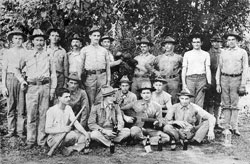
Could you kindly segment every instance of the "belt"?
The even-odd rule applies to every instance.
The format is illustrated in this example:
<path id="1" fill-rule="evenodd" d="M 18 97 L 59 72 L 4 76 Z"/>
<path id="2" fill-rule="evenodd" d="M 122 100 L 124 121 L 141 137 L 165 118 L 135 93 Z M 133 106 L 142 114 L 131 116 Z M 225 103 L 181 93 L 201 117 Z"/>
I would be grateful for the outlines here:
<path id="1" fill-rule="evenodd" d="M 177 75 L 169 75 L 171 76 L 162 75 L 162 78 L 167 79 L 171 79 L 175 78 L 179 76 L 179 74 L 175 74 Z"/>
<path id="2" fill-rule="evenodd" d="M 100 74 L 106 72 L 106 69 L 102 69 L 98 70 L 86 70 L 86 72 L 88 75 L 93 74 Z"/>
<path id="3" fill-rule="evenodd" d="M 31 85 L 44 85 L 49 83 L 51 81 L 47 79 L 46 80 L 40 81 L 28 81 L 28 84 Z"/>
<path id="4" fill-rule="evenodd" d="M 134 77 L 139 78 L 139 77 L 144 78 L 149 78 L 149 75 L 134 75 Z"/>
<path id="5" fill-rule="evenodd" d="M 207 74 L 193 74 L 191 75 L 186 76 L 189 77 L 196 78 L 203 77 Z"/>
<path id="6" fill-rule="evenodd" d="M 237 77 L 242 75 L 242 73 L 238 74 L 231 74 L 222 73 L 220 74 L 224 76 Z"/>

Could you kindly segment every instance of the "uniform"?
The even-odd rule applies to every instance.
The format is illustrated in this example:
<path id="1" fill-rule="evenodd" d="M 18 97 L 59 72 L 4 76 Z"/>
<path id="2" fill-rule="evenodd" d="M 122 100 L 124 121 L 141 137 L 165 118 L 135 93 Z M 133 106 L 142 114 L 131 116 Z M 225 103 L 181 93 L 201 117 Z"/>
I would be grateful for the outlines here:
<path id="1" fill-rule="evenodd" d="M 74 52 L 70 51 L 67 55 L 68 55 L 69 63 L 69 74 L 76 72 L 77 72 L 77 73 L 79 76 L 80 79 L 83 71 L 83 59 L 81 53 L 80 55 L 80 51 L 78 52 Z"/>
<path id="2" fill-rule="evenodd" d="M 172 104 L 171 98 L 172 96 L 166 92 L 164 91 L 163 91 L 160 93 L 159 94 L 154 91 L 153 93 L 152 91 L 152 95 L 151 100 L 156 102 L 161 105 L 162 109 L 166 111 L 164 112 L 168 112 L 165 110 L 169 110 L 167 109 L 171 108 Z"/>

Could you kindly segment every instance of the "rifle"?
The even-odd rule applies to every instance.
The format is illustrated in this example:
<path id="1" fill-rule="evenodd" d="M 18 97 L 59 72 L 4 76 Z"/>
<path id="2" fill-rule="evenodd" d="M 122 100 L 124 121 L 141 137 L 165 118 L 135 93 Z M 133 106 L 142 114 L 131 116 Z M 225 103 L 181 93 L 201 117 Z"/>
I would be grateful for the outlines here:
<path id="1" fill-rule="evenodd" d="M 144 122 L 150 122 L 152 123 L 158 120 L 154 118 L 141 118 L 141 121 Z"/>
<path id="2" fill-rule="evenodd" d="M 62 134 L 56 143 L 52 146 L 47 154 L 48 156 L 52 156 L 53 153 L 56 149 L 63 141 L 63 140 L 67 134 L 67 132 L 66 132 L 62 133 Z M 85 105 L 84 105 L 76 116 L 76 118 L 71 122 L 69 126 L 72 127 L 73 126 L 75 122 L 78 118 L 82 112 L 86 107 Z"/>

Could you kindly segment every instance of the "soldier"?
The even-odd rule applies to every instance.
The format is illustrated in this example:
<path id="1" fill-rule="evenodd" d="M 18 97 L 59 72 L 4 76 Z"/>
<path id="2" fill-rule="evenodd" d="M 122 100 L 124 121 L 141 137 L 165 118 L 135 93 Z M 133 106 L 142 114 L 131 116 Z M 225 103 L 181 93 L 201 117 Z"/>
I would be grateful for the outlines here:
<path id="1" fill-rule="evenodd" d="M 238 41 L 241 41 L 242 39 L 237 33 L 232 32 L 224 36 L 227 40 L 228 48 L 222 52 L 220 56 L 219 63 L 216 74 L 216 83 L 217 87 L 216 88 L 217 92 L 222 94 L 221 95 L 222 107 L 226 125 L 225 128 L 227 129 L 231 129 L 235 135 L 240 136 L 240 133 L 238 129 L 238 114 L 239 110 L 238 106 L 239 98 L 238 92 L 242 90 L 245 91 L 246 82 L 247 80 L 248 58 L 247 52 L 243 49 L 238 46 Z"/>
<path id="2" fill-rule="evenodd" d="M 141 50 L 141 54 L 137 56 L 134 58 L 138 63 L 134 71 L 134 76 L 132 81 L 133 81 L 131 88 L 131 91 L 137 95 L 138 98 L 140 96 L 138 92 L 137 93 L 137 89 L 141 88 L 142 81 L 143 82 L 150 82 L 150 78 L 149 80 L 150 75 L 149 71 L 146 67 L 146 64 L 151 63 L 155 58 L 155 56 L 149 53 L 149 49 L 152 45 L 153 47 L 153 43 L 151 43 L 148 39 L 144 38 L 137 44 L 140 46 Z"/>
<path id="3" fill-rule="evenodd" d="M 97 97 L 103 85 L 110 85 L 111 74 L 110 73 L 110 61 L 108 51 L 104 48 L 99 45 L 100 35 L 100 29 L 94 26 L 89 32 L 90 43 L 91 44 L 81 49 L 81 54 L 83 58 L 83 66 L 86 77 L 85 85 L 86 87 L 86 91 L 88 95 L 91 107 L 94 102 L 98 101 Z"/>
<path id="4" fill-rule="evenodd" d="M 190 38 L 192 42 L 193 49 L 189 51 L 188 51 L 184 54 L 183 63 L 182 68 L 183 66 L 182 73 L 182 89 L 185 90 L 195 96 L 191 100 L 192 102 L 198 105 L 203 108 L 204 99 L 205 95 L 204 88 L 207 84 L 211 86 L 211 80 L 210 61 L 210 57 L 209 53 L 202 50 L 201 51 L 202 40 L 202 36 L 198 34 L 194 34 L 190 36 Z"/>
<path id="5" fill-rule="evenodd" d="M 89 117 L 89 113 L 90 111 L 89 107 L 89 103 L 88 99 L 87 94 L 84 90 L 80 88 L 81 81 L 76 71 L 75 73 L 71 73 L 67 78 L 68 78 L 68 84 L 67 82 L 68 88 L 67 88 L 70 92 L 70 97 L 71 99 L 69 103 L 75 115 L 80 111 L 83 106 L 86 106 L 84 110 L 78 120 L 79 120 L 80 124 L 86 129 L 87 129 L 87 121 Z"/>
<path id="6" fill-rule="evenodd" d="M 77 73 L 79 77 L 80 79 L 83 71 L 83 62 L 82 57 L 80 53 L 80 52 L 82 45 L 82 40 L 79 36 L 78 34 L 75 34 L 70 38 L 71 42 L 71 51 L 66 55 L 68 55 L 69 63 L 69 72 L 70 74 L 75 73 Z"/>
<path id="7" fill-rule="evenodd" d="M 70 91 L 64 88 L 59 88 L 56 93 L 59 100 L 57 104 L 52 107 L 49 108 L 46 115 L 46 121 L 45 132 L 48 134 L 47 141 L 48 146 L 51 147 L 60 139 L 63 133 L 67 133 L 61 145 L 59 145 L 62 149 L 62 153 L 65 155 L 69 155 L 75 150 L 79 152 L 81 152 L 90 141 L 90 137 L 88 132 L 82 127 L 80 123 L 76 120 L 74 124 L 75 130 L 71 130 L 73 128 L 68 125 L 75 120 L 75 115 L 71 108 L 69 104 L 70 102 Z"/>
<path id="8" fill-rule="evenodd" d="M 151 100 L 152 93 L 155 89 L 151 87 L 151 83 L 149 82 L 143 82 L 140 89 L 138 89 L 138 91 L 141 95 L 142 99 L 125 106 L 120 109 L 123 110 L 123 111 L 133 109 L 133 110 L 129 116 L 137 119 L 131 128 L 131 137 L 137 141 L 141 141 L 146 139 L 145 136 L 149 135 L 150 136 L 151 144 L 157 146 L 160 134 L 162 138 L 162 142 L 165 143 L 169 141 L 170 139 L 168 135 L 162 132 L 159 128 L 162 127 L 162 110 L 161 106 L 157 103 Z M 142 119 L 149 119 L 153 119 L 153 121 L 150 121 L 142 122 Z"/>
<path id="9" fill-rule="evenodd" d="M 114 142 L 118 143 L 130 136 L 130 131 L 128 128 L 124 128 L 124 122 L 122 116 L 122 114 L 120 108 L 117 104 L 114 104 L 115 99 L 114 94 L 115 92 L 113 88 L 109 86 L 103 86 L 101 89 L 102 96 L 103 100 L 99 103 L 93 105 L 91 110 L 90 115 L 88 122 L 88 125 L 91 131 L 91 139 L 95 140 L 102 143 L 108 147 L 109 147 L 113 138 Z M 117 126 L 118 131 L 116 132 L 113 131 L 114 126 Z"/>
<path id="10" fill-rule="evenodd" d="M 213 140 L 215 137 L 214 130 L 215 122 L 215 118 L 210 114 L 199 106 L 195 104 L 191 103 L 191 99 L 190 98 L 194 96 L 185 91 L 181 91 L 178 95 L 179 97 L 180 103 L 174 104 L 169 110 L 165 118 L 166 120 L 166 124 L 163 129 L 164 132 L 168 134 L 177 141 L 180 139 L 184 140 L 186 136 L 190 141 L 191 139 L 190 143 L 194 145 L 198 145 L 202 143 L 201 142 L 205 137 L 207 134 L 209 140 Z"/>
<path id="11" fill-rule="evenodd" d="M 20 89 L 20 83 L 18 80 L 16 73 L 16 68 L 19 67 L 20 62 L 22 59 L 27 53 L 27 51 L 23 48 L 22 43 L 27 40 L 27 36 L 20 30 L 16 29 L 8 33 L 7 37 L 10 42 L 11 42 L 12 46 L 13 47 L 4 51 L 3 60 L 2 65 L 3 63 L 2 72 L 2 78 L 3 90 L 2 88 L 3 95 L 7 97 L 7 114 L 8 130 L 8 134 L 4 136 L 6 137 L 10 137 L 14 136 L 15 132 L 16 132 L 19 137 L 23 139 L 25 136 L 23 135 L 24 129 L 25 114 L 24 107 L 24 95 L 23 90 Z"/>
<path id="12" fill-rule="evenodd" d="M 55 64 L 57 76 L 57 88 L 60 88 L 65 86 L 66 82 L 66 78 L 68 75 L 69 69 L 68 56 L 66 53 L 65 49 L 61 47 L 60 42 L 60 41 L 62 38 L 62 33 L 59 29 L 53 28 L 52 28 L 47 31 L 47 35 L 49 36 L 49 42 L 50 42 L 47 48 L 48 53 L 50 53 L 53 58 L 53 60 Z"/>
<path id="13" fill-rule="evenodd" d="M 151 63 L 146 66 L 154 73 L 156 77 L 160 76 L 166 80 L 168 82 L 163 86 L 163 90 L 172 95 L 172 103 L 177 103 L 178 99 L 175 95 L 179 92 L 180 84 L 180 74 L 182 66 L 182 57 L 174 52 L 175 45 L 177 44 L 177 40 L 176 42 L 172 37 L 168 36 L 162 43 L 163 49 L 165 50 L 164 54 L 157 56 L 155 60 Z"/>
<path id="14" fill-rule="evenodd" d="M 209 49 L 210 59 L 211 67 L 210 65 L 211 71 L 211 88 L 207 88 L 205 97 L 204 108 L 206 110 L 210 113 L 215 116 L 216 120 L 216 122 L 215 129 L 219 129 L 222 130 L 222 127 L 220 126 L 218 120 L 219 122 L 220 111 L 221 95 L 216 90 L 216 82 L 215 77 L 219 61 L 219 57 L 222 51 L 221 46 L 222 40 L 219 35 L 214 35 L 211 39 L 211 44 L 212 46 L 210 50 Z"/>
<path id="15" fill-rule="evenodd" d="M 130 86 L 132 82 L 129 80 L 127 76 L 123 76 L 120 81 L 120 90 L 117 91 L 115 95 L 116 101 L 120 107 L 123 107 L 133 102 L 137 101 L 137 98 L 135 94 L 129 91 Z M 125 122 L 125 127 L 129 127 L 129 129 L 132 122 L 133 124 L 133 117 L 128 116 L 126 115 L 131 115 L 130 112 L 132 111 L 128 110 L 125 110 L 123 114 L 123 118 Z"/>
<path id="16" fill-rule="evenodd" d="M 156 102 L 161 105 L 163 112 L 166 113 L 168 109 L 170 109 L 172 105 L 171 97 L 172 97 L 171 95 L 164 91 L 163 90 L 163 85 L 167 83 L 167 81 L 161 77 L 157 77 L 152 81 L 153 83 L 153 87 L 154 85 L 155 90 L 156 91 L 152 92 L 152 96 L 151 100 Z"/>
<path id="17" fill-rule="evenodd" d="M 57 84 L 56 71 L 55 66 L 49 53 L 44 49 L 45 41 L 48 37 L 39 29 L 35 29 L 33 33 L 30 37 L 30 39 L 34 45 L 34 49 L 29 51 L 28 55 L 20 62 L 16 72 L 18 79 L 21 83 L 21 87 L 25 88 L 28 84 L 26 96 L 27 118 L 27 145 L 26 150 L 31 148 L 35 145 L 36 141 L 38 145 L 44 148 L 46 141 L 45 126 L 46 112 L 49 107 L 49 100 L 52 100 L 54 96 L 55 90 Z M 27 81 L 21 76 L 21 71 L 26 65 L 26 69 Z"/>

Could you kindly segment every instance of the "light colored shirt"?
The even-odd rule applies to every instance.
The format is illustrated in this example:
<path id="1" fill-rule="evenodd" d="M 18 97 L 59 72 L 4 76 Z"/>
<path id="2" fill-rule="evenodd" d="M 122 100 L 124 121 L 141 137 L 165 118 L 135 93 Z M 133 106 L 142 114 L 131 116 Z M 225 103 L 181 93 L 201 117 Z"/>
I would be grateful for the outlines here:
<path id="1" fill-rule="evenodd" d="M 129 91 L 128 92 L 127 94 L 123 94 L 121 90 L 118 90 L 115 95 L 116 100 L 118 103 L 120 107 L 124 107 L 125 106 L 136 101 L 137 101 L 137 96 L 133 93 Z M 125 110 L 127 111 L 124 111 L 125 116 L 126 115 L 130 115 L 130 111 L 129 110 Z"/>
<path id="2" fill-rule="evenodd" d="M 69 104 L 72 108 L 75 115 L 79 114 L 78 113 L 85 104 L 86 107 L 81 114 L 80 121 L 79 121 L 81 125 L 85 128 L 87 127 L 87 121 L 89 114 L 90 111 L 89 106 L 89 101 L 86 93 L 85 90 L 78 88 L 75 92 L 71 92 L 70 97 L 71 99 Z"/>
<path id="3" fill-rule="evenodd" d="M 154 72 L 155 70 L 160 71 L 160 74 L 163 75 L 167 76 L 176 75 L 179 73 L 182 67 L 182 56 L 179 55 L 174 53 L 170 53 L 172 54 L 163 54 L 156 57 L 154 61 L 150 64 L 151 66 L 151 71 Z"/>
<path id="4" fill-rule="evenodd" d="M 110 51 L 108 51 L 109 56 L 110 60 L 110 62 L 114 62 L 114 60 L 115 62 L 114 57 Z"/>
<path id="5" fill-rule="evenodd" d="M 77 72 L 80 79 L 81 77 L 81 76 L 83 69 L 83 59 L 81 54 L 80 56 L 80 51 L 78 52 L 70 52 L 68 53 L 69 65 L 69 73 L 72 73 Z"/>
<path id="6" fill-rule="evenodd" d="M 210 67 L 210 56 L 208 52 L 201 50 L 190 50 L 184 54 L 183 63 L 182 67 L 186 67 L 187 69 L 186 76 L 192 75 L 195 74 L 206 74 L 206 67 Z"/>
<path id="7" fill-rule="evenodd" d="M 50 53 L 56 68 L 56 71 L 64 74 L 64 76 L 68 76 L 69 69 L 68 56 L 66 53 L 65 49 L 64 49 L 60 46 L 54 49 L 50 48 L 50 46 L 48 46 L 47 49 L 48 53 Z"/>
<path id="8" fill-rule="evenodd" d="M 82 48 L 81 51 L 81 55 L 83 56 L 84 62 L 84 68 L 87 70 L 95 70 L 106 69 L 107 61 L 111 60 L 107 50 L 104 48 L 100 46 L 97 46 L 89 45 L 87 46 Z"/>
<path id="9" fill-rule="evenodd" d="M 55 89 L 57 85 L 57 81 L 55 65 L 54 66 L 53 60 L 48 52 L 44 50 L 42 52 L 38 52 L 34 50 L 30 50 L 26 56 L 21 61 L 16 75 L 20 82 L 21 81 L 23 80 L 21 75 L 20 72 L 24 67 L 26 67 L 26 71 L 27 81 L 33 82 L 36 81 L 42 81 L 45 79 L 50 79 L 51 83 L 51 89 Z"/>
<path id="10" fill-rule="evenodd" d="M 8 49 L 6 49 L 3 54 L 2 66 L 3 64 L 2 69 L 5 70 L 8 74 L 8 72 L 11 73 L 16 73 L 16 69 L 19 68 L 20 68 L 20 61 L 27 55 L 28 51 L 23 48 L 18 49 L 12 48 Z"/>
<path id="11" fill-rule="evenodd" d="M 176 103 L 178 104 L 175 104 L 169 109 L 167 114 L 165 117 L 165 118 L 167 122 L 172 121 L 185 121 L 194 126 L 202 120 L 208 120 L 209 122 L 209 127 L 214 127 L 215 123 L 215 119 L 213 115 L 210 114 L 199 106 L 195 104 L 191 103 L 186 107 L 183 107 L 180 103 Z"/>
<path id="12" fill-rule="evenodd" d="M 68 126 L 71 122 L 75 120 L 76 117 L 75 116 L 73 112 L 71 107 L 68 105 L 67 104 L 64 110 L 61 110 L 58 106 L 58 104 L 55 105 L 49 108 L 46 114 L 46 120 L 45 129 L 50 128 L 57 128 L 59 129 L 63 127 Z"/>
<path id="13" fill-rule="evenodd" d="M 145 75 L 149 73 L 148 68 L 146 68 L 146 64 L 152 63 L 153 60 L 154 62 L 155 56 L 149 53 L 145 54 L 141 54 L 137 56 L 134 58 L 138 63 L 138 67 L 135 68 L 134 74 L 137 75 Z M 139 69 L 139 68 L 143 68 L 144 69 Z"/>
<path id="14" fill-rule="evenodd" d="M 164 91 L 163 91 L 159 94 L 154 91 L 152 94 L 151 100 L 156 102 L 162 106 L 163 108 L 163 106 L 167 108 L 168 110 L 172 105 L 171 98 L 172 96 L 166 92 Z"/>

